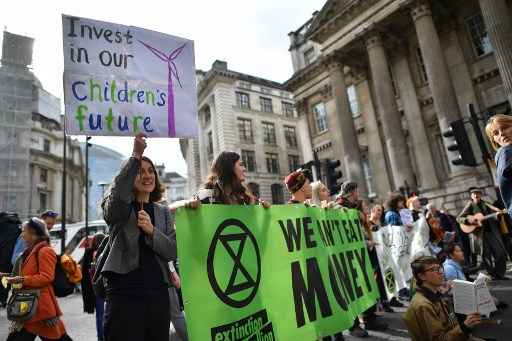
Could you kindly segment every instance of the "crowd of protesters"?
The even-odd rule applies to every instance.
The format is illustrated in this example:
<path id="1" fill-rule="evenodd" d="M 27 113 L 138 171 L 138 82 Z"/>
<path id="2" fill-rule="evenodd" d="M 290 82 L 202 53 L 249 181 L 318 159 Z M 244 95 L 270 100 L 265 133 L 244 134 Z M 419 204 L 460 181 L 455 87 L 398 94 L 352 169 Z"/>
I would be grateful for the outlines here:
<path id="1" fill-rule="evenodd" d="M 462 279 L 467 280 L 478 268 L 477 260 L 482 259 L 482 265 L 493 279 L 508 279 L 505 275 L 507 257 L 512 257 L 510 238 L 510 218 L 501 215 L 503 207 L 512 207 L 506 194 L 502 201 L 492 205 L 482 200 L 482 189 L 470 188 L 468 192 L 470 199 L 457 218 L 414 194 L 407 197 L 400 193 L 391 193 L 385 203 L 370 203 L 360 196 L 357 183 L 347 182 L 342 185 L 340 193 L 334 196 L 321 181 L 313 181 L 310 170 L 300 169 L 289 174 L 283 181 L 291 195 L 288 204 L 297 204 L 325 209 L 358 209 L 364 236 L 381 299 L 355 319 L 348 332 L 355 337 L 369 337 L 368 330 L 385 330 L 389 326 L 379 319 L 378 311 L 394 312 L 393 307 L 404 307 L 404 301 L 411 301 L 405 319 L 409 332 L 414 340 L 460 340 L 471 337 L 471 329 L 482 321 L 478 314 L 454 317 L 448 303 L 437 296 L 447 280 Z M 188 340 L 179 289 L 181 285 L 179 276 L 173 213 L 162 201 L 164 191 L 153 163 L 144 153 L 146 146 L 145 136 L 139 135 L 134 139 L 133 154 L 120 170 L 102 201 L 104 218 L 109 227 L 109 234 L 94 236 L 81 262 L 83 274 L 81 285 L 85 313 L 95 314 L 98 341 L 133 340 L 168 340 L 171 320 L 181 340 Z M 48 232 L 56 222 L 57 213 L 48 210 L 39 218 L 33 218 L 24 224 L 21 235 L 11 235 L 10 264 L 3 265 L 3 276 L 8 276 L 9 284 L 20 284 L 25 288 L 41 288 L 40 298 L 45 308 L 39 307 L 34 317 L 26 323 L 13 323 L 9 340 L 44 339 L 70 339 L 60 318 L 61 314 L 51 283 L 57 255 L 48 244 Z M 415 284 L 401 290 L 388 301 L 384 277 L 380 267 L 373 234 L 386 225 L 398 226 L 410 233 L 419 219 L 426 220 L 427 245 L 431 255 L 414 259 L 411 265 Z M 193 209 L 202 204 L 257 205 L 268 208 L 270 204 L 256 197 L 245 184 L 245 168 L 239 154 L 232 152 L 222 152 L 214 159 L 208 177 L 192 199 L 184 203 L 185 207 Z M 501 188 L 508 192 L 508 164 L 503 166 Z M 461 225 L 486 226 L 470 234 L 462 232 Z M 512 159 L 505 151 L 498 158 L 503 164 Z M 473 217 L 480 212 L 487 218 L 478 221 Z M 333 335 L 335 340 L 343 340 L 343 333 Z M 499 308 L 506 308 L 506 303 L 497 301 Z M 20 265 L 19 272 L 11 271 Z M 410 216 L 402 216 L 405 209 Z"/>

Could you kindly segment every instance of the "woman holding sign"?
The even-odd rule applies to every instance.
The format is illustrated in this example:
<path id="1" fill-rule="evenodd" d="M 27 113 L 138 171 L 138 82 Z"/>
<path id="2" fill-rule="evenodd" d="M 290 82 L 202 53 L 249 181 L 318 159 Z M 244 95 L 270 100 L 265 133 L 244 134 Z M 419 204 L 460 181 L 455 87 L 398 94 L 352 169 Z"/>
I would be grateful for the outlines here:
<path id="1" fill-rule="evenodd" d="M 132 155 L 115 178 L 109 192 L 104 198 L 102 204 L 105 220 L 109 226 L 109 242 L 111 246 L 100 274 L 106 279 L 106 306 L 104 318 L 104 340 L 109 341 L 128 340 L 139 341 L 168 340 L 171 316 L 169 298 L 170 274 L 168 262 L 176 259 L 176 244 L 172 218 L 167 207 L 157 204 L 161 199 L 164 189 L 161 185 L 155 168 L 151 160 L 143 155 L 146 145 L 144 136 L 140 134 L 135 137 Z"/>
<path id="2" fill-rule="evenodd" d="M 270 204 L 262 200 L 258 200 L 243 183 L 245 180 L 245 174 L 246 170 L 239 154 L 234 152 L 222 151 L 213 162 L 208 179 L 196 195 L 196 199 L 205 204 L 212 203 L 232 205 L 247 205 L 260 203 L 263 207 L 268 208 Z M 195 207 L 193 204 L 187 207 Z"/>

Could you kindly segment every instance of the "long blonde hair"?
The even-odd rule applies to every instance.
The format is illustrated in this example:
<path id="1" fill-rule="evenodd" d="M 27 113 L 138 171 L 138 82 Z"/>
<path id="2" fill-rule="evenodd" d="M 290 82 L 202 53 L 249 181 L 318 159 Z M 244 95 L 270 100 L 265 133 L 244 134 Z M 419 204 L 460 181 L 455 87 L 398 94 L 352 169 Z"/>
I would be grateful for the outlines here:
<path id="1" fill-rule="evenodd" d="M 322 204 L 320 198 L 319 193 L 322 187 L 322 186 L 326 186 L 320 181 L 315 181 L 311 183 L 312 191 L 312 197 L 310 200 L 310 204 L 314 205 L 318 207 L 321 207 Z"/>
<path id="2" fill-rule="evenodd" d="M 491 145 L 495 151 L 499 149 L 500 145 L 494 141 L 494 135 L 495 131 L 499 129 L 501 130 L 506 129 L 512 126 L 512 116 L 501 114 L 496 114 L 490 118 L 485 128 L 485 131 Z"/>

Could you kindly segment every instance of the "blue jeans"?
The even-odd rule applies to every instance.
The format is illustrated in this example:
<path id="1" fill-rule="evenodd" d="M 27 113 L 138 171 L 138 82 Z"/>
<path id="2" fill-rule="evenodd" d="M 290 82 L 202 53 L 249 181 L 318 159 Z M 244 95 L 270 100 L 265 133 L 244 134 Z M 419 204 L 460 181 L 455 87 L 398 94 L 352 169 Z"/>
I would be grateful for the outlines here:
<path id="1" fill-rule="evenodd" d="M 96 323 L 97 335 L 98 341 L 103 341 L 104 337 L 102 336 L 104 335 L 103 328 L 103 320 L 105 304 L 105 300 L 99 297 L 97 295 L 95 301 L 95 305 L 96 313 L 95 311 Z"/>

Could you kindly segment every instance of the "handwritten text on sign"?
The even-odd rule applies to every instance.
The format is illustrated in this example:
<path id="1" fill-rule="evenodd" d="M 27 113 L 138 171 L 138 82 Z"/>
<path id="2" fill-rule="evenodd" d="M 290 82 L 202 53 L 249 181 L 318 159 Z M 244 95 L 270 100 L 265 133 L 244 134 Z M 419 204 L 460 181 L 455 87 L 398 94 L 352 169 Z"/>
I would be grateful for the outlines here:
<path id="1" fill-rule="evenodd" d="M 197 135 L 197 111 L 193 41 L 135 27 L 122 25 L 63 15 L 64 65 L 64 86 L 66 117 L 66 129 L 69 134 L 80 135 L 119 135 L 130 136 L 142 132 L 149 136 L 172 137 L 189 137 Z"/>

